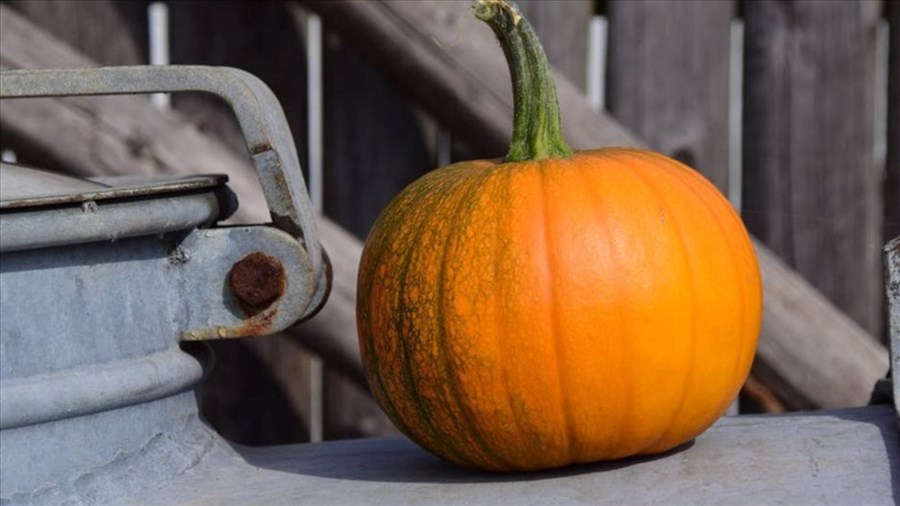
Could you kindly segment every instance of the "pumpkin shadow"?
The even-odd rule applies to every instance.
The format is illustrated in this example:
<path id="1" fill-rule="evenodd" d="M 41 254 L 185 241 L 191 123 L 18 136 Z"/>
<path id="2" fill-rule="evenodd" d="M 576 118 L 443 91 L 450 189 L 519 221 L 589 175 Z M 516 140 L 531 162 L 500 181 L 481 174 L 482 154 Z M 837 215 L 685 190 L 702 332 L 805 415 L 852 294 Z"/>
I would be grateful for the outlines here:
<path id="1" fill-rule="evenodd" d="M 413 483 L 493 483 L 539 481 L 592 473 L 601 473 L 663 459 L 686 450 L 695 444 L 693 440 L 667 452 L 650 456 L 631 457 L 618 460 L 576 465 L 555 469 L 540 471 L 501 473 L 469 470 L 443 460 L 429 453 L 408 439 L 398 438 L 384 438 L 349 441 L 326 442 L 319 445 L 304 445 L 285 448 L 285 455 L 281 456 L 279 451 L 271 447 L 263 451 L 252 447 L 234 446 L 235 450 L 250 464 L 266 469 L 333 479 L 378 482 Z"/>
<path id="2" fill-rule="evenodd" d="M 309 477 L 330 478 L 320 486 L 341 486 L 341 482 L 358 493 L 377 493 L 380 487 L 352 487 L 352 483 L 422 484 L 455 485 L 447 487 L 388 487 L 388 493 L 427 493 L 436 503 L 454 495 L 482 498 L 484 503 L 508 493 L 510 497 L 538 499 L 550 491 L 595 502 L 599 494 L 609 494 L 610 503 L 635 503 L 641 497 L 677 503 L 685 492 L 702 502 L 741 503 L 815 502 L 822 502 L 823 493 L 837 493 L 848 504 L 861 502 L 846 499 L 859 495 L 863 503 L 883 502 L 900 504 L 900 438 L 894 406 L 886 405 L 774 415 L 744 415 L 723 420 L 698 439 L 666 453 L 537 472 L 500 474 L 466 470 L 437 458 L 405 438 L 370 439 L 256 448 L 233 446 L 246 462 L 258 468 Z M 614 497 L 617 487 L 603 488 L 618 482 L 631 489 L 627 494 Z M 634 487 L 647 487 L 646 493 Z"/>

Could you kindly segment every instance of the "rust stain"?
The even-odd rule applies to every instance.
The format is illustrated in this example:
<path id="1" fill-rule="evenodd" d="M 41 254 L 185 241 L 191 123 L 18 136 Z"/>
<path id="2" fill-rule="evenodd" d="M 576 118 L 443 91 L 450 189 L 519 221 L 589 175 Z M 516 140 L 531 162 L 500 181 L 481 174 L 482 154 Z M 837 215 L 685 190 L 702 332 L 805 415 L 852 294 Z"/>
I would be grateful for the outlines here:
<path id="1" fill-rule="evenodd" d="M 283 295 L 285 291 L 285 269 L 279 260 L 261 252 L 252 252 L 234 264 L 229 274 L 229 286 L 245 312 L 250 316 L 257 316 Z M 269 324 L 277 313 L 277 309 L 267 319 Z"/>
<path id="2" fill-rule="evenodd" d="M 251 155 L 256 155 L 264 152 L 273 150 L 273 146 L 269 143 L 266 142 L 255 145 L 250 149 Z"/>
<path id="3" fill-rule="evenodd" d="M 278 311 L 277 306 L 259 313 L 255 315 L 233 330 L 235 335 L 244 336 L 257 336 L 269 334 L 275 322 Z"/>
<path id="4" fill-rule="evenodd" d="M 286 272 L 281 262 L 276 258 L 261 252 L 254 252 L 247 255 L 233 265 L 228 275 L 228 284 L 231 291 L 248 317 L 239 324 L 234 326 L 216 325 L 182 332 L 179 338 L 183 341 L 192 341 L 259 336 L 270 334 L 277 322 L 280 307 L 276 303 L 286 291 Z"/>
<path id="5" fill-rule="evenodd" d="M 270 334 L 275 323 L 278 312 L 278 307 L 276 306 L 260 312 L 252 316 L 237 326 L 215 326 L 183 332 L 179 338 L 183 341 L 202 341 L 207 340 L 261 336 Z"/>

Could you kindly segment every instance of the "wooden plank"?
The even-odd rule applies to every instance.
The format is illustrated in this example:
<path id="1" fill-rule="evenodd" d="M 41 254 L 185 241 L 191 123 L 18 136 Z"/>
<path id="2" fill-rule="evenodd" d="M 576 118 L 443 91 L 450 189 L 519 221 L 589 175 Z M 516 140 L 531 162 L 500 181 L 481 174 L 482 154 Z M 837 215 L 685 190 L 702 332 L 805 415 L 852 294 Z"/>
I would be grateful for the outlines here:
<path id="1" fill-rule="evenodd" d="M 25 19 L 41 24 L 54 32 L 55 36 L 79 52 L 92 55 L 94 61 L 106 65 L 132 65 L 146 63 L 146 48 L 141 45 L 140 38 L 146 39 L 146 9 L 141 2 L 114 2 L 110 0 L 100 0 L 83 4 L 62 0 L 35 2 L 24 0 L 16 0 L 4 3 L 11 12 L 16 12 Z M 5 150 L 11 143 L 19 145 L 16 151 L 19 161 L 47 167 L 60 169 L 65 166 L 64 154 L 56 151 L 30 150 L 27 143 L 15 143 L 16 132 L 6 130 L 0 138 L 0 144 Z M 111 163 L 118 158 L 118 153 L 104 153 Z M 39 47 L 22 47 L 30 52 L 38 52 L 43 49 Z M 82 23 L 72 23 L 75 16 L 90 21 Z M 86 145 L 74 146 L 83 149 Z M 47 55 L 51 60 L 54 55 Z"/>
<path id="2" fill-rule="evenodd" d="M 882 197 L 879 172 L 874 168 L 874 57 L 878 2 L 845 1 L 787 2 L 765 0 L 744 4 L 746 22 L 743 150 L 743 217 L 753 233 L 873 336 L 881 336 L 884 320 L 880 250 L 882 242 Z"/>
<path id="3" fill-rule="evenodd" d="M 884 239 L 888 240 L 900 236 L 900 5 L 896 2 L 888 2 L 888 11 L 890 27 L 889 52 L 888 97 L 888 120 L 886 177 L 885 188 L 885 216 Z"/>
<path id="4" fill-rule="evenodd" d="M 306 166 L 307 121 L 305 50 L 289 12 L 281 2 L 260 2 L 249 0 L 232 0 L 213 9 L 208 1 L 196 0 L 169 1 L 170 35 L 170 61 L 174 64 L 198 64 L 233 67 L 248 71 L 263 80 L 274 92 L 291 123 L 291 130 L 301 163 Z M 203 94 L 182 93 L 172 96 L 173 107 L 196 124 L 201 131 L 215 135 L 242 155 L 247 151 L 239 128 L 229 107 L 218 98 Z"/>
<path id="5" fill-rule="evenodd" d="M 391 82 L 460 138 L 479 156 L 501 156 L 505 153 L 512 128 L 512 96 L 506 64 L 489 28 L 472 19 L 470 3 L 450 0 L 422 2 L 353 0 L 338 2 L 311 0 L 303 4 L 319 13 L 327 23 L 357 47 L 391 78 Z M 565 130 L 570 144 L 579 150 L 607 145 L 637 145 L 637 140 L 618 125 L 608 121 L 605 114 L 586 107 L 582 92 L 568 80 L 558 80 L 560 105 L 566 122 Z"/>
<path id="6" fill-rule="evenodd" d="M 653 148 L 672 156 L 699 170 L 724 193 L 728 193 L 729 129 L 729 81 L 730 29 L 736 2 L 720 0 L 696 1 L 612 0 L 607 3 L 609 23 L 607 106 L 613 117 L 637 134 Z"/>
<path id="7" fill-rule="evenodd" d="M 552 66 L 583 92 L 586 86 L 588 31 L 590 18 L 593 14 L 594 2 L 590 0 L 559 0 L 551 2 L 544 0 L 520 0 L 517 4 L 532 24 L 542 44 Z"/>
<path id="8" fill-rule="evenodd" d="M 361 238 L 365 237 L 380 212 L 401 189 L 426 172 L 435 168 L 434 156 L 430 153 L 420 119 L 413 107 L 357 49 L 346 43 L 325 25 L 323 50 L 324 98 L 324 165 L 329 168 L 323 175 L 325 213 L 343 227 Z"/>
<path id="9" fill-rule="evenodd" d="M 889 371 L 889 360 L 886 348 L 870 336 L 848 317 L 834 310 L 834 306 L 807 282 L 795 274 L 772 252 L 756 242 L 757 255 L 762 266 L 765 306 L 762 331 L 753 368 L 754 373 L 769 386 L 793 409 L 813 409 L 817 407 L 859 406 L 867 403 L 875 383 Z M 827 317 L 827 325 L 817 319 Z"/>
<path id="10" fill-rule="evenodd" d="M 147 5 L 150 1 L 138 0 L 94 0 L 87 2 L 74 2 L 70 0 L 45 0 L 41 1 L 19 0 L 12 0 L 6 3 L 32 22 L 49 30 L 60 40 L 79 51 L 88 55 L 102 65 L 132 65 L 146 63 L 148 51 Z"/>
<path id="11" fill-rule="evenodd" d="M 138 175 L 224 173 L 230 177 L 229 185 L 238 196 L 241 205 L 231 223 L 259 223 L 269 220 L 254 169 L 247 158 L 217 139 L 200 132 L 193 123 L 177 112 L 156 110 L 145 98 L 120 96 L 3 101 L 0 118 L 3 145 L 29 155 L 22 161 L 83 175 Z M 271 412 L 293 417 L 297 412 L 305 376 L 297 374 L 296 353 L 291 353 L 298 339 L 339 366 L 352 361 L 351 379 L 364 385 L 357 349 L 355 327 L 349 335 L 335 334 L 352 326 L 353 303 L 345 297 L 333 297 L 315 320 L 319 326 L 310 330 L 304 325 L 293 328 L 290 346 L 285 346 L 273 339 L 263 338 L 219 345 L 220 384 L 233 389 L 230 397 L 211 391 L 219 405 L 204 405 L 231 437 L 243 436 L 255 442 L 260 436 L 250 434 L 260 427 L 290 428 L 289 424 L 260 416 L 255 421 L 251 415 L 261 411 L 260 405 L 251 408 L 233 395 L 251 391 L 260 384 L 277 385 L 283 389 L 284 397 L 269 397 L 266 402 L 292 402 L 291 409 L 271 405 Z M 96 62 L 62 43 L 6 6 L 0 3 L 0 68 L 63 68 L 96 66 Z M 323 218 L 320 229 L 323 245 L 330 251 L 335 274 L 335 286 L 355 286 L 355 276 L 361 245 L 353 238 L 349 255 L 339 253 L 346 248 L 347 235 Z M 354 411 L 376 421 L 357 428 L 357 433 L 369 435 L 393 433 L 389 424 L 369 397 L 355 399 Z M 342 355 L 332 358 L 333 343 L 343 343 Z M 269 382 L 252 375 L 275 372 Z M 335 313 L 342 319 L 331 326 L 326 320 Z M 283 442 L 276 431 L 266 437 Z M 229 367 L 240 362 L 242 356 L 243 367 Z"/>

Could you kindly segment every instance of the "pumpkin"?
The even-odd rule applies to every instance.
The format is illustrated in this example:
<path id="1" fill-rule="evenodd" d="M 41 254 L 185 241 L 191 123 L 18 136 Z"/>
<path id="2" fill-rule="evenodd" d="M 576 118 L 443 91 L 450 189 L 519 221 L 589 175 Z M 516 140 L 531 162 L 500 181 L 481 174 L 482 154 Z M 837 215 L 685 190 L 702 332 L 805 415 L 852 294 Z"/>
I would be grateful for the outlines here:
<path id="1" fill-rule="evenodd" d="M 369 384 L 378 403 L 402 432 L 434 454 L 465 467 L 498 471 L 535 470 L 667 451 L 697 436 L 725 412 L 746 379 L 754 354 L 761 318 L 761 280 L 752 245 L 739 217 L 718 190 L 693 169 L 663 155 L 639 149 L 611 148 L 573 153 L 562 139 L 557 101 L 546 58 L 530 25 L 515 8 L 499 0 L 480 0 L 474 12 L 494 29 L 509 61 L 516 102 L 512 149 L 504 161 L 467 161 L 434 170 L 404 189 L 377 218 L 362 254 L 358 285 L 357 318 L 361 353 Z"/>

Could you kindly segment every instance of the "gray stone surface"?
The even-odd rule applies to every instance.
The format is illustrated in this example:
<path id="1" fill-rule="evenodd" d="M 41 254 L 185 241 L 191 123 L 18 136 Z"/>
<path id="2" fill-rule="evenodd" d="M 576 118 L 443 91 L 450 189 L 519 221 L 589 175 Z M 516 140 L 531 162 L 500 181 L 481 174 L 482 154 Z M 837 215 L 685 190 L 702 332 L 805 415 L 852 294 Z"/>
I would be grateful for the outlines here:
<path id="1" fill-rule="evenodd" d="M 537 473 L 501 475 L 468 472 L 439 460 L 405 439 L 379 439 L 261 448 L 238 448 L 211 452 L 199 465 L 140 500 L 149 504 L 392 504 L 708 504 L 818 504 L 891 505 L 900 501 L 900 440 L 893 408 L 886 405 L 861 408 L 782 415 L 726 417 L 690 444 L 665 455 Z"/>

